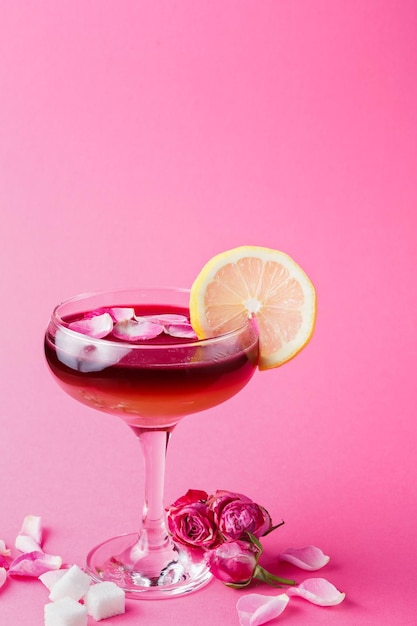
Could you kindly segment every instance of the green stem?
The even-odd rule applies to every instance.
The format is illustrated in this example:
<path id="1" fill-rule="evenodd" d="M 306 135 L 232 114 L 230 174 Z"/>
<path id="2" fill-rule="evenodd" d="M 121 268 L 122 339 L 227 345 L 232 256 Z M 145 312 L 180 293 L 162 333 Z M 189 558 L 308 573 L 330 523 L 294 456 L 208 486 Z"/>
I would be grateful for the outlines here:
<path id="1" fill-rule="evenodd" d="M 266 583 L 271 586 L 278 587 L 284 585 L 291 586 L 296 585 L 296 581 L 281 578 L 272 574 L 259 565 L 257 565 L 255 569 L 253 577 Z"/>
<path id="2" fill-rule="evenodd" d="M 285 524 L 284 520 L 283 520 L 278 524 L 273 526 L 262 535 L 265 536 L 266 536 L 281 526 Z"/>

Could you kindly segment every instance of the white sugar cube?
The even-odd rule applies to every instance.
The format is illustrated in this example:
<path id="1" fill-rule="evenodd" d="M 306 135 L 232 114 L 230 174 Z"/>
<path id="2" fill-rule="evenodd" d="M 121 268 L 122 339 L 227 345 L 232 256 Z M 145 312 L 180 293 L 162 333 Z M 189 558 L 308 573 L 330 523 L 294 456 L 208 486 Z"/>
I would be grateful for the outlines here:
<path id="1" fill-rule="evenodd" d="M 94 620 L 99 621 L 106 618 L 125 613 L 125 592 L 113 582 L 105 581 L 91 586 L 84 598 L 84 603 L 87 609 L 87 612 Z"/>
<path id="2" fill-rule="evenodd" d="M 86 607 L 71 598 L 66 597 L 45 605 L 44 610 L 44 626 L 87 626 L 88 620 L 87 611 Z"/>
<path id="3" fill-rule="evenodd" d="M 86 593 L 90 584 L 90 577 L 76 565 L 74 565 L 68 569 L 62 577 L 54 583 L 48 598 L 53 601 L 67 597 L 69 597 L 77 601 L 81 599 Z"/>

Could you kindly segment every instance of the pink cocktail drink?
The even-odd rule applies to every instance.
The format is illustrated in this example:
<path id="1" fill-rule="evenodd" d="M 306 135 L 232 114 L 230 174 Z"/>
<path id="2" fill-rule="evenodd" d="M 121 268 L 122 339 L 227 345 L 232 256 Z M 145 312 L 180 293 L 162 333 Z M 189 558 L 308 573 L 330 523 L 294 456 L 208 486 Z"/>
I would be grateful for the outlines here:
<path id="1" fill-rule="evenodd" d="M 132 427 L 159 428 L 174 425 L 181 417 L 207 409 L 223 402 L 238 392 L 252 376 L 257 365 L 258 343 L 256 334 L 252 329 L 252 341 L 243 343 L 241 347 L 233 342 L 226 350 L 224 342 L 212 340 L 210 349 L 203 349 L 200 342 L 163 333 L 154 338 L 121 343 L 112 333 L 97 341 L 88 336 L 67 331 L 66 337 L 47 332 L 45 342 L 45 352 L 49 367 L 65 391 L 79 401 L 94 408 L 120 416 Z M 188 309 L 164 305 L 129 305 L 139 317 L 168 314 L 188 316 Z M 81 315 L 63 318 L 63 323 L 67 325 L 81 318 L 90 316 L 88 311 Z M 65 328 L 58 331 L 65 334 Z"/>
<path id="2" fill-rule="evenodd" d="M 192 333 L 178 336 L 169 326 L 156 335 L 145 339 L 134 334 L 116 332 L 120 323 L 112 320 L 108 312 L 119 313 L 130 309 L 133 319 L 120 322 L 129 328 L 150 318 L 188 316 L 189 291 L 176 289 L 145 289 L 94 293 L 70 299 L 55 308 L 45 335 L 45 353 L 48 365 L 59 385 L 72 397 L 94 409 L 113 414 L 123 419 L 133 430 L 141 443 L 145 462 L 145 500 L 140 530 L 107 540 L 92 550 L 87 557 L 87 570 L 96 581 L 109 580 L 118 583 L 130 597 L 161 598 L 179 595 L 198 589 L 210 580 L 211 574 L 201 558 L 173 542 L 167 533 L 163 500 L 166 450 L 169 437 L 175 426 L 184 416 L 208 409 L 229 399 L 241 390 L 253 376 L 258 363 L 258 334 L 255 321 L 248 319 L 244 325 L 228 333 L 207 340 L 198 340 Z M 110 324 L 103 334 L 96 334 L 96 318 L 103 312 Z M 91 333 L 90 322 L 95 328 Z"/>

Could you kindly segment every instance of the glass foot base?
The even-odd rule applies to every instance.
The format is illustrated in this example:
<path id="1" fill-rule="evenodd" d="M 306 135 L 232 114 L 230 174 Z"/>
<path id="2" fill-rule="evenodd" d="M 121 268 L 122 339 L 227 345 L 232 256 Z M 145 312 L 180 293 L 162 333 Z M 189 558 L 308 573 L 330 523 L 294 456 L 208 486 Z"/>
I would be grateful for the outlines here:
<path id="1" fill-rule="evenodd" d="M 189 551 L 185 547 L 179 546 L 170 541 L 155 550 L 149 549 L 141 536 L 137 533 L 132 533 L 109 539 L 91 550 L 87 557 L 87 570 L 92 579 L 97 582 L 112 581 L 125 591 L 126 595 L 131 598 L 150 599 L 159 599 L 177 596 L 197 590 L 207 584 L 213 576 L 201 559 L 201 554 L 196 555 Z"/>

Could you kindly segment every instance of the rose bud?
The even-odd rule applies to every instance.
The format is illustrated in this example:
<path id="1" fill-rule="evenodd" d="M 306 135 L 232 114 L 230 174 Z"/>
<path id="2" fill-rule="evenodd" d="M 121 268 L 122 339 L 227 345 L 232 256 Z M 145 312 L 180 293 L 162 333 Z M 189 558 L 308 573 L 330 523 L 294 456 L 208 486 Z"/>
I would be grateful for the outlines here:
<path id="1" fill-rule="evenodd" d="M 254 575 L 260 553 L 258 548 L 255 544 L 242 541 L 228 541 L 205 553 L 204 559 L 212 574 L 228 586 L 241 587 L 248 585 L 251 581 Z"/>
<path id="2" fill-rule="evenodd" d="M 193 547 L 204 548 L 210 548 L 216 545 L 219 541 L 219 536 L 214 519 L 214 515 L 205 502 L 207 495 L 205 492 L 196 490 L 189 490 L 186 495 L 179 499 L 167 509 L 167 515 L 168 527 L 173 539 L 180 543 Z"/>
<path id="3" fill-rule="evenodd" d="M 223 536 L 229 539 L 245 539 L 248 532 L 256 537 L 260 537 L 273 530 L 272 521 L 270 516 L 266 509 L 257 504 L 247 497 L 241 494 L 219 490 L 209 499 L 208 503 L 213 512 L 220 531 Z"/>
<path id="4" fill-rule="evenodd" d="M 215 548 L 207 551 L 204 556 L 204 560 L 213 575 L 220 580 L 227 586 L 236 588 L 248 586 L 253 579 L 257 579 L 275 587 L 285 585 L 293 585 L 296 583 L 292 580 L 284 579 L 269 572 L 259 565 L 258 562 L 263 550 L 261 544 L 255 536 L 248 534 L 249 541 L 226 541 Z"/>

